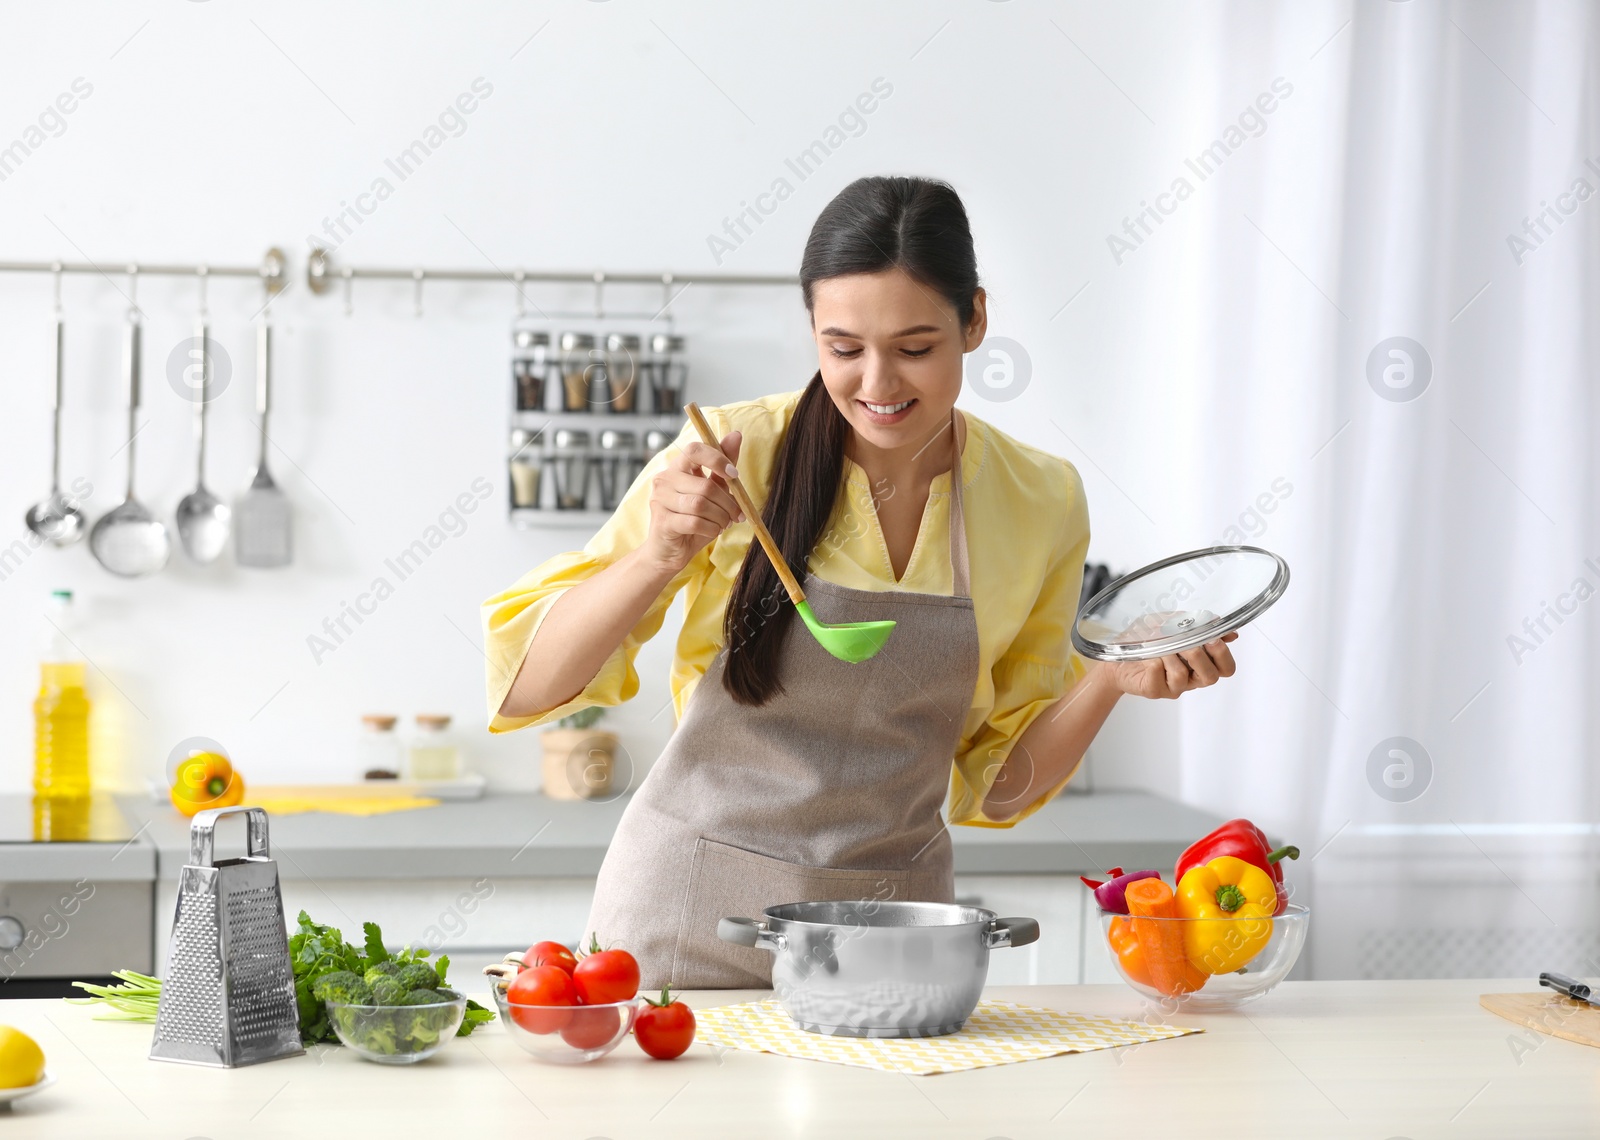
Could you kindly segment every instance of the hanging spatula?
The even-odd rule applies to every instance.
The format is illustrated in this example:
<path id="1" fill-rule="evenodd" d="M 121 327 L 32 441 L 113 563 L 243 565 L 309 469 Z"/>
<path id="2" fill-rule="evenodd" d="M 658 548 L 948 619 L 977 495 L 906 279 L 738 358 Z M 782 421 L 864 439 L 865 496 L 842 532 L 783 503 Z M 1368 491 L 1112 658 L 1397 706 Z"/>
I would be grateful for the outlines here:
<path id="1" fill-rule="evenodd" d="M 272 360 L 272 328 L 265 316 L 258 327 L 257 362 L 257 410 L 259 418 L 259 459 L 251 484 L 236 505 L 236 559 L 241 566 L 257 568 L 278 568 L 291 563 L 291 513 L 289 501 L 272 479 L 268 467 L 268 415 L 270 404 Z"/>

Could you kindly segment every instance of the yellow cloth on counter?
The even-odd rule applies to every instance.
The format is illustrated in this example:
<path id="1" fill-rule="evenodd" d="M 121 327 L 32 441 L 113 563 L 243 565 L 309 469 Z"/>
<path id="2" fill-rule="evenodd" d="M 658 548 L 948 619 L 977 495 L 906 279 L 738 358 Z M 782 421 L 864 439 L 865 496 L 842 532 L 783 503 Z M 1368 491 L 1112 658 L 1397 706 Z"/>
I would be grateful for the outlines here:
<path id="1" fill-rule="evenodd" d="M 245 806 L 261 807 L 273 816 L 318 812 L 356 816 L 370 816 L 437 806 L 441 801 L 435 798 L 412 795 L 375 793 L 360 787 L 331 786 L 323 787 L 264 786 L 257 790 L 248 790 L 243 802 Z"/>
<path id="2" fill-rule="evenodd" d="M 1016 739 L 1086 671 L 1069 642 L 1090 534 L 1081 478 L 1068 461 L 1023 444 L 965 412 L 967 431 L 960 464 L 980 656 L 977 684 L 953 761 L 948 821 L 1006 827 L 1034 812 L 1061 789 L 1056 786 L 1008 822 L 997 823 L 982 816 L 982 802 Z M 564 591 L 589 578 L 641 544 L 648 532 L 650 481 L 696 432 L 687 426 L 674 444 L 652 459 L 615 512 L 583 550 L 554 556 L 483 605 L 491 732 L 542 724 L 591 705 L 616 705 L 638 693 L 637 652 L 660 628 L 667 607 L 681 589 L 685 594 L 685 616 L 669 679 L 680 721 L 691 693 L 722 647 L 725 606 L 754 533 L 748 522 L 729 527 L 678 574 L 587 687 L 571 702 L 536 716 L 512 718 L 497 713 L 543 619 Z M 847 458 L 841 494 L 808 567 L 822 579 L 847 588 L 950 595 L 953 588 L 949 551 L 950 474 L 935 477 L 906 573 L 896 581 L 865 470 Z M 719 438 L 735 429 L 742 433 L 738 470 L 755 503 L 763 505 L 799 392 L 704 410 Z"/>
<path id="3" fill-rule="evenodd" d="M 800 1030 L 776 998 L 695 1011 L 698 1043 L 742 1049 L 914 1075 L 945 1073 L 1178 1037 L 1203 1030 L 1129 1021 L 1021 1005 L 1005 1001 L 983 999 L 959 1032 L 941 1037 L 884 1039 L 831 1036 Z"/>

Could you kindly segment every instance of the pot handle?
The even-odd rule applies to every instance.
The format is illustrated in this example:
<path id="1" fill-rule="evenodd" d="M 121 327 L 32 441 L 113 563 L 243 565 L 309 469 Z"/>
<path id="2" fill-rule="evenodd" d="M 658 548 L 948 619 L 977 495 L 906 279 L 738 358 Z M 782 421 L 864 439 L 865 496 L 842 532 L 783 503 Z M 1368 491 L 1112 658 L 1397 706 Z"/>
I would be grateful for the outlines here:
<path id="1" fill-rule="evenodd" d="M 784 934 L 768 930 L 764 922 L 744 917 L 726 917 L 719 920 L 717 932 L 720 939 L 729 943 L 776 952 L 786 948 L 787 940 Z"/>
<path id="2" fill-rule="evenodd" d="M 996 918 L 990 923 L 986 938 L 988 948 L 1018 947 L 1030 944 L 1037 941 L 1040 935 L 1040 928 L 1038 922 L 1031 918 L 1019 917 Z"/>

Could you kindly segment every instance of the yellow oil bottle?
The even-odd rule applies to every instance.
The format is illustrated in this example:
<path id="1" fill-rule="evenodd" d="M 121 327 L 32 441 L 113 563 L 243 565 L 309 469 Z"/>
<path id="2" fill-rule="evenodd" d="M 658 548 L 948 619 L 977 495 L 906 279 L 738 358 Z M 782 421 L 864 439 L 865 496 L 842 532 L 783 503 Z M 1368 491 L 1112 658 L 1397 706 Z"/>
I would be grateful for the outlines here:
<path id="1" fill-rule="evenodd" d="M 89 726 L 90 703 L 85 692 L 85 666 L 71 638 L 72 592 L 60 589 L 52 594 L 47 624 L 47 645 L 40 669 L 40 688 L 34 702 L 35 744 L 33 787 L 36 796 L 70 799 L 89 796 L 90 788 Z"/>

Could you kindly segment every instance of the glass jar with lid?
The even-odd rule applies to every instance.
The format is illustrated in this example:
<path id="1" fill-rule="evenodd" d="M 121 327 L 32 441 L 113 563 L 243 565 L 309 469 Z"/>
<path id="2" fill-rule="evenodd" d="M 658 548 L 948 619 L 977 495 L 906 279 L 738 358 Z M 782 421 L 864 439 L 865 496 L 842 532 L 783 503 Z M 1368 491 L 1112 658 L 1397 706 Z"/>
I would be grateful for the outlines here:
<path id="1" fill-rule="evenodd" d="M 387 714 L 367 714 L 362 717 L 362 730 L 358 742 L 358 772 L 362 780 L 399 779 L 404 766 L 405 753 L 399 736 L 395 731 L 398 717 Z"/>
<path id="2" fill-rule="evenodd" d="M 632 464 L 638 452 L 638 437 L 634 432 L 614 429 L 605 429 L 598 433 L 598 447 L 594 456 L 594 464 L 598 474 L 600 504 L 604 510 L 614 510 L 621 498 L 631 484 L 633 471 Z"/>
<path id="3" fill-rule="evenodd" d="M 644 432 L 642 447 L 635 453 L 630 466 L 630 473 L 628 477 L 628 486 L 634 481 L 653 457 L 670 445 L 673 439 L 672 433 L 661 429 L 652 429 Z"/>
<path id="4" fill-rule="evenodd" d="M 512 507 L 522 509 L 540 508 L 544 459 L 540 435 L 520 427 L 511 431 L 511 449 L 508 459 Z"/>
<path id="5" fill-rule="evenodd" d="M 451 716 L 439 714 L 418 714 L 415 718 L 416 729 L 407 752 L 409 778 L 416 780 L 451 780 L 460 778 L 462 768 L 460 751 L 450 730 Z"/>
<path id="6" fill-rule="evenodd" d="M 649 387 L 650 409 L 655 414 L 682 414 L 687 369 L 685 337 L 669 333 L 655 333 L 650 338 L 644 368 Z"/>
<path id="7" fill-rule="evenodd" d="M 591 451 L 591 438 L 589 432 L 580 429 L 558 428 L 552 433 L 550 445 L 550 464 L 553 474 L 557 509 L 565 510 L 582 510 L 587 504 Z"/>
<path id="8" fill-rule="evenodd" d="M 610 412 L 631 413 L 637 411 L 641 356 L 641 339 L 639 335 L 628 333 L 611 333 L 605 337 L 605 359 L 610 390 Z"/>
<path id="9" fill-rule="evenodd" d="M 523 328 L 514 329 L 513 377 L 515 388 L 515 405 L 518 411 L 543 411 L 547 405 L 549 382 L 552 370 L 550 355 L 550 338 L 547 332 Z"/>
<path id="10" fill-rule="evenodd" d="M 595 367 L 604 368 L 603 354 L 596 349 L 596 339 L 593 334 L 578 332 L 563 332 L 559 339 L 562 380 L 561 409 L 566 412 L 584 412 L 590 409 L 591 376 Z"/>

